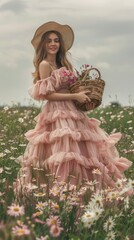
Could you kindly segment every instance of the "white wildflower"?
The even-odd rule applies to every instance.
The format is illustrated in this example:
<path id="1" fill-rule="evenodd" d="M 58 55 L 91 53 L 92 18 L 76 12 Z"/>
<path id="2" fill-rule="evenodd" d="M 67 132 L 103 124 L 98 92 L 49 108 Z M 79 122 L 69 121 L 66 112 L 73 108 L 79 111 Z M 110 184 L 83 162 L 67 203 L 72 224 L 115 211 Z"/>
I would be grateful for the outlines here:
<path id="1" fill-rule="evenodd" d="M 50 194 L 54 196 L 58 196 L 60 193 L 60 188 L 58 186 L 54 186 L 50 191 Z"/>
<path id="2" fill-rule="evenodd" d="M 38 197 L 42 197 L 45 196 L 45 193 L 39 192 L 38 193 L 34 193 L 34 196 Z"/>
<path id="3" fill-rule="evenodd" d="M 124 200 L 124 208 L 126 211 L 129 207 L 129 196 L 127 196 Z"/>
<path id="4" fill-rule="evenodd" d="M 121 188 L 123 187 L 123 180 L 122 179 L 118 179 L 116 182 L 116 187 L 120 189 Z"/>
<path id="5" fill-rule="evenodd" d="M 10 167 L 6 167 L 5 165 L 4 169 L 8 171 L 12 170 L 11 169 Z"/>
<path id="6" fill-rule="evenodd" d="M 103 207 L 103 199 L 102 194 L 96 193 L 94 193 L 89 204 L 90 207 L 93 208 L 93 206 Z"/>
<path id="7" fill-rule="evenodd" d="M 128 123 L 132 123 L 132 120 L 128 121 L 126 122 Z"/>
<path id="8" fill-rule="evenodd" d="M 3 157 L 7 154 L 2 153 L 0 153 L 0 157 Z"/>
<path id="9" fill-rule="evenodd" d="M 30 190 L 33 190 L 38 188 L 38 186 L 31 183 L 30 183 L 26 185 L 26 188 Z"/>
<path id="10" fill-rule="evenodd" d="M 49 240 L 49 236 L 47 234 L 46 236 L 41 236 L 39 239 L 37 236 L 36 240 Z"/>
<path id="11" fill-rule="evenodd" d="M 10 108 L 7 106 L 6 105 L 3 109 L 5 110 L 3 111 L 6 111 Z"/>
<path id="12" fill-rule="evenodd" d="M 7 153 L 11 153 L 11 151 L 7 149 L 5 149 L 4 152 Z"/>
<path id="13" fill-rule="evenodd" d="M 130 240 L 130 239 L 127 235 L 125 239 L 126 240 Z"/>
<path id="14" fill-rule="evenodd" d="M 128 179 L 128 184 L 127 185 L 130 189 L 133 188 L 134 188 L 134 180 L 130 179 Z"/>
<path id="15" fill-rule="evenodd" d="M 95 216 L 95 220 L 98 220 L 101 215 L 102 214 L 104 210 L 103 205 L 103 199 L 101 195 L 100 193 L 100 195 L 97 193 L 95 193 L 91 199 L 91 200 L 87 206 L 86 205 L 86 210 L 92 212 L 94 212 Z"/>
<path id="16" fill-rule="evenodd" d="M 36 205 L 36 209 L 41 210 L 42 210 L 49 205 L 48 204 L 47 202 L 43 202 L 39 201 Z"/>
<path id="17" fill-rule="evenodd" d="M 106 199 L 107 200 L 111 202 L 112 200 L 116 200 L 120 198 L 120 193 L 117 191 L 112 191 L 108 193 Z"/>
<path id="18" fill-rule="evenodd" d="M 0 173 L 1 173 L 5 170 L 3 168 L 0 168 Z"/>
<path id="19" fill-rule="evenodd" d="M 92 174 L 101 175 L 102 174 L 100 170 L 97 168 L 95 169 L 93 169 Z"/>
<path id="20" fill-rule="evenodd" d="M 115 236 L 116 236 L 115 232 L 111 231 L 112 232 L 108 232 L 107 237 L 106 236 L 105 240 L 115 240 Z"/>
<path id="21" fill-rule="evenodd" d="M 115 115 L 111 115 L 111 119 L 114 119 L 116 116 Z"/>
<path id="22" fill-rule="evenodd" d="M 103 227 L 106 232 L 111 231 L 115 225 L 115 221 L 113 217 L 111 216 L 109 216 L 107 221 L 104 223 Z"/>
<path id="23" fill-rule="evenodd" d="M 96 215 L 95 214 L 93 211 L 87 211 L 82 215 L 81 220 L 84 224 L 85 227 L 90 228 L 93 223 L 94 223 Z"/>
<path id="24" fill-rule="evenodd" d="M 114 128 L 111 133 L 115 133 L 117 129 L 115 128 Z"/>
<path id="25" fill-rule="evenodd" d="M 103 212 L 104 212 L 104 209 L 100 207 L 100 208 L 96 206 L 93 208 L 95 215 L 95 220 L 98 220 Z"/>
<path id="26" fill-rule="evenodd" d="M 12 156 L 8 159 L 13 160 L 16 158 Z"/>
<path id="27" fill-rule="evenodd" d="M 2 178 L 1 180 L 0 178 L 0 183 L 2 183 L 6 182 L 6 178 Z"/>
<path id="28" fill-rule="evenodd" d="M 19 118 L 18 120 L 21 124 L 22 122 L 23 124 L 24 120 L 23 118 Z"/>

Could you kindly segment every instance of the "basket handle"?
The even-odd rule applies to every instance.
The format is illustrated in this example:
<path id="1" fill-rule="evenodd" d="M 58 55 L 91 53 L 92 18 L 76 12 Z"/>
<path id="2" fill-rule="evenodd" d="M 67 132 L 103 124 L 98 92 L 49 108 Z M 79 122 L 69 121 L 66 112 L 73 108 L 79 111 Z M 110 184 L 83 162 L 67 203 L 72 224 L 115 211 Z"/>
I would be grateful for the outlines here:
<path id="1" fill-rule="evenodd" d="M 85 81 L 87 74 L 92 70 L 96 70 L 98 72 L 99 78 L 100 79 L 101 79 L 101 75 L 100 71 L 96 68 L 89 68 L 91 69 L 87 69 L 85 74 L 82 80 L 83 81 Z"/>
<path id="2" fill-rule="evenodd" d="M 101 75 L 100 71 L 96 68 L 90 68 L 89 71 L 94 70 L 96 70 L 98 73 L 100 79 L 101 79 Z"/>

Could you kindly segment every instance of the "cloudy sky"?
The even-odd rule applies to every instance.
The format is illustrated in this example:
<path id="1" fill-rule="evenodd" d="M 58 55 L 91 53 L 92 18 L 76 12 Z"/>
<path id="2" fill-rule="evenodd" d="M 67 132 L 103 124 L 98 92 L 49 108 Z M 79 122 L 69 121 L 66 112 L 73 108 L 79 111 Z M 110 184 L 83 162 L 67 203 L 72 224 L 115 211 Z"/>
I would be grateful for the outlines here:
<path id="1" fill-rule="evenodd" d="M 31 73 L 34 71 L 33 62 L 32 64 L 34 52 L 32 45 L 30 43 L 35 31 L 40 25 L 48 21 L 56 21 L 62 24 L 68 24 L 73 28 L 75 35 L 75 39 L 74 44 L 70 51 L 72 55 L 72 61 L 75 67 L 79 68 L 83 63 L 87 63 L 96 67 L 101 71 L 102 77 L 106 82 L 103 100 L 103 105 L 106 105 L 113 101 L 117 101 L 124 105 L 134 105 L 134 20 L 134 0 L 128 0 L 58 0 L 1 0 L 0 3 L 0 84 L 0 105 L 9 105 L 13 103 L 20 103 L 23 105 L 29 104 L 31 100 L 28 94 L 28 89 L 32 83 L 32 77 Z"/>

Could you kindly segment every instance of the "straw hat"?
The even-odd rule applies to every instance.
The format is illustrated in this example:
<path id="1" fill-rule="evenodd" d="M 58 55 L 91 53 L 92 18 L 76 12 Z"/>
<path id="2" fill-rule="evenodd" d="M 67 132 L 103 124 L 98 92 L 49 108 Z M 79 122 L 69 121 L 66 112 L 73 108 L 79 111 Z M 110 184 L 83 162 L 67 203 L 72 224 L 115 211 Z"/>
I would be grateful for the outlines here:
<path id="1" fill-rule="evenodd" d="M 32 38 L 31 42 L 35 49 L 36 49 L 40 41 L 43 34 L 49 31 L 54 31 L 52 30 L 59 32 L 61 35 L 63 39 L 66 51 L 70 49 L 73 43 L 74 39 L 74 33 L 72 29 L 69 25 L 62 25 L 56 22 L 52 21 L 51 21 L 49 22 L 48 22 L 40 26 L 35 32 L 33 39 Z"/>

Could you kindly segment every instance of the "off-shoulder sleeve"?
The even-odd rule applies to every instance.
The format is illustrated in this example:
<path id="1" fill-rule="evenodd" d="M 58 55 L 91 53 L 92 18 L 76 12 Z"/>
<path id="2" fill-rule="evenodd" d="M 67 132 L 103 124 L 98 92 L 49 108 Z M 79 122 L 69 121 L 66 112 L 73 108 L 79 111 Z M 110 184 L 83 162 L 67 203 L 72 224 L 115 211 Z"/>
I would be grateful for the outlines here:
<path id="1" fill-rule="evenodd" d="M 49 78 L 39 80 L 34 84 L 33 85 L 28 91 L 29 94 L 33 99 L 38 100 L 44 100 L 46 96 L 47 95 L 51 93 L 54 93 L 56 91 L 54 87 L 54 82 L 52 78 L 52 76 L 48 77 Z"/>

